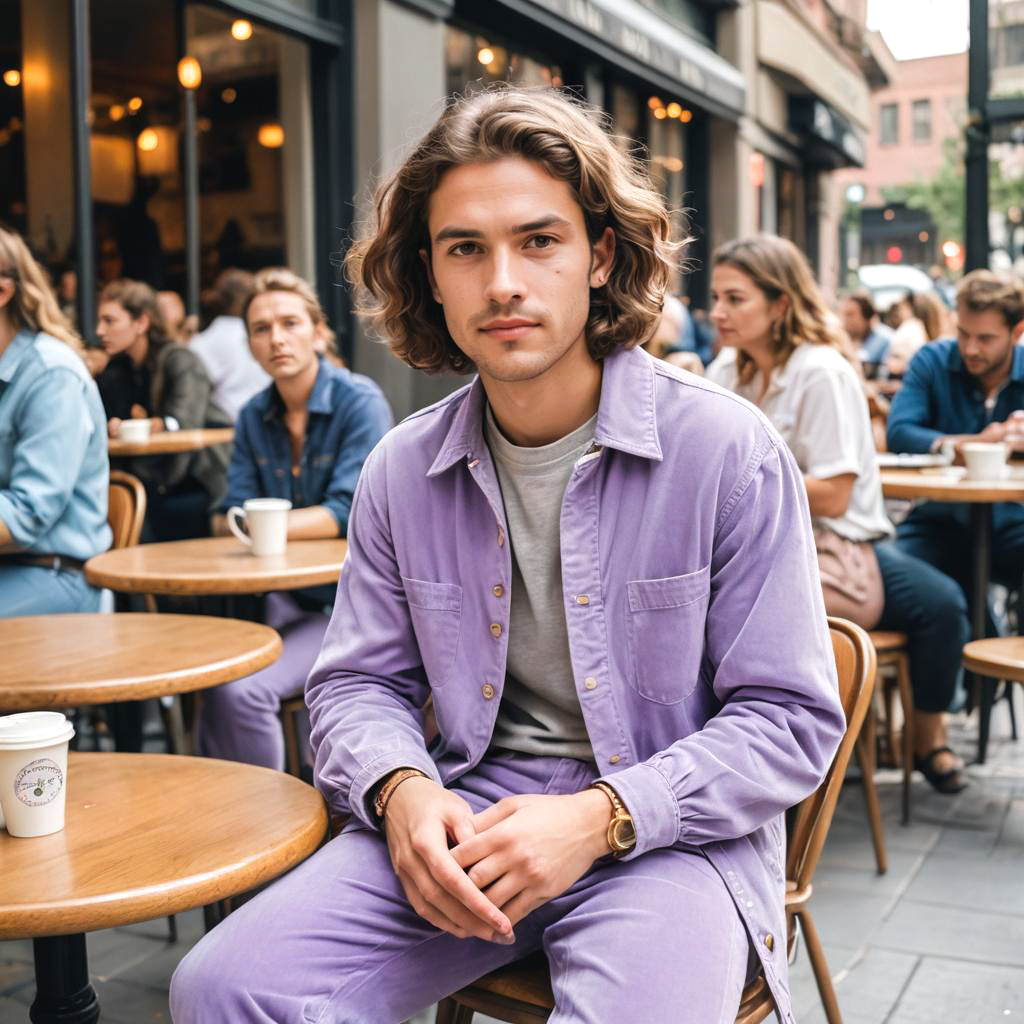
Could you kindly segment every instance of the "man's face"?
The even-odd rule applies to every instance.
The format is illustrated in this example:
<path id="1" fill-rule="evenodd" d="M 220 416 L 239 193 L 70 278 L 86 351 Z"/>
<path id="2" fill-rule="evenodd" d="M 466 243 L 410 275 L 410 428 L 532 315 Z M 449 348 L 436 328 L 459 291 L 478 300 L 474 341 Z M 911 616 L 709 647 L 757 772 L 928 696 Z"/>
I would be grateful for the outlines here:
<path id="1" fill-rule="evenodd" d="M 864 317 L 860 305 L 852 299 L 846 299 L 841 304 L 840 313 L 843 326 L 848 335 L 855 341 L 861 341 L 867 336 L 870 324 Z"/>
<path id="2" fill-rule="evenodd" d="M 1008 371 L 1012 363 L 1014 343 L 1015 339 L 1003 316 L 998 310 L 972 311 L 960 304 L 957 309 L 957 323 L 958 345 L 961 357 L 969 373 L 978 378 L 996 376 Z"/>
<path id="3" fill-rule="evenodd" d="M 148 332 L 149 324 L 148 316 L 144 315 L 135 320 L 119 302 L 107 301 L 101 304 L 98 311 L 96 334 L 108 356 L 113 356 L 125 351 Z"/>
<path id="4" fill-rule="evenodd" d="M 584 329 L 590 309 L 590 289 L 604 285 L 611 270 L 615 236 L 609 228 L 592 248 L 586 233 L 583 214 L 568 185 L 550 176 L 542 166 L 524 159 L 510 158 L 489 163 L 464 165 L 446 172 L 431 198 L 428 222 L 431 250 L 422 252 L 436 300 L 442 304 L 449 332 L 459 349 L 474 362 L 482 377 L 506 383 L 536 379 L 570 353 L 586 355 Z"/>
<path id="5" fill-rule="evenodd" d="M 257 295 L 250 304 L 247 315 L 250 348 L 255 358 L 267 373 L 277 381 L 289 380 L 309 370 L 317 361 L 317 343 L 318 331 L 302 298 L 293 292 L 273 291 Z"/>

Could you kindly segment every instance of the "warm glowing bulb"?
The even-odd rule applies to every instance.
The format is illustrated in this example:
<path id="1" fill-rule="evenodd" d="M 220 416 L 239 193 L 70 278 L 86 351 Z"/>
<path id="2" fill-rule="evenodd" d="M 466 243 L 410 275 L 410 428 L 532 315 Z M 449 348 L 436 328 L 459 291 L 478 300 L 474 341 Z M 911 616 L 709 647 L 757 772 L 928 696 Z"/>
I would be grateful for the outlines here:
<path id="1" fill-rule="evenodd" d="M 202 77 L 202 73 L 200 65 L 197 59 L 191 56 L 186 56 L 179 61 L 178 66 L 178 78 L 181 85 L 187 89 L 196 89 L 201 83 Z"/>
<path id="2" fill-rule="evenodd" d="M 21 72 L 17 69 L 8 69 L 3 74 L 3 82 L 10 87 L 14 88 L 20 85 L 21 81 Z"/>
<path id="3" fill-rule="evenodd" d="M 233 103 L 237 98 L 237 90 L 231 87 L 227 87 L 221 91 L 221 98 L 224 103 L 229 104 Z"/>
<path id="4" fill-rule="evenodd" d="M 663 107 L 659 107 L 653 110 L 653 113 L 656 119 L 662 120 L 667 117 L 667 110 Z"/>
<path id="5" fill-rule="evenodd" d="M 151 152 L 157 149 L 159 144 L 159 137 L 156 131 L 151 128 L 147 128 L 140 133 L 137 139 L 137 145 L 140 150 L 144 152 Z"/>
<path id="6" fill-rule="evenodd" d="M 238 19 L 232 22 L 230 31 L 233 38 L 238 41 L 245 41 L 251 38 L 253 34 L 253 26 L 250 21 L 243 19 Z"/>
<path id="7" fill-rule="evenodd" d="M 131 98 L 130 98 L 127 105 L 130 112 L 135 113 L 139 111 L 143 105 L 143 101 L 141 97 L 136 96 Z"/>
<path id="8" fill-rule="evenodd" d="M 929 233 L 926 231 L 920 231 L 918 237 L 920 242 L 925 243 L 929 240 Z"/>
<path id="9" fill-rule="evenodd" d="M 263 146 L 267 148 L 279 148 L 284 145 L 285 138 L 285 134 L 282 126 L 278 122 L 261 125 L 258 131 L 258 142 Z"/>
<path id="10" fill-rule="evenodd" d="M 488 47 L 483 47 L 478 52 L 477 56 L 479 63 L 485 66 L 489 65 L 494 62 L 495 58 L 493 50 Z"/>
<path id="11" fill-rule="evenodd" d="M 679 116 L 679 120 L 683 123 L 688 123 L 692 121 L 693 115 L 692 111 L 687 109 L 683 109 L 678 116 Z"/>
<path id="12" fill-rule="evenodd" d="M 886 221 L 892 221 L 895 217 L 895 212 L 891 209 L 885 209 L 883 216 Z"/>
<path id="13" fill-rule="evenodd" d="M 109 109 L 109 116 L 111 121 L 119 121 L 124 118 L 126 111 L 124 106 L 120 104 L 114 104 Z"/>
<path id="14" fill-rule="evenodd" d="M 648 106 L 652 111 L 657 109 L 662 106 L 662 102 L 659 97 L 655 96 L 651 96 L 648 101 Z"/>
<path id="15" fill-rule="evenodd" d="M 667 108 L 667 113 L 668 117 L 675 119 L 680 117 L 683 109 L 679 103 L 673 102 L 668 104 Z"/>

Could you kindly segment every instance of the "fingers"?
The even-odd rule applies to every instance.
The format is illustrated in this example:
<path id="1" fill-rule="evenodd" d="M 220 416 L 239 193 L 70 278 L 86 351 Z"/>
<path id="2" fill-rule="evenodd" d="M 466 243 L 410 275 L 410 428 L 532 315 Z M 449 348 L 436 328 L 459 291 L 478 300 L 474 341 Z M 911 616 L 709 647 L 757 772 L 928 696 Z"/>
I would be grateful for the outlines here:
<path id="1" fill-rule="evenodd" d="M 512 928 L 508 920 L 470 880 L 445 848 L 441 853 L 435 850 L 420 853 L 431 879 L 445 894 L 458 902 L 489 929 L 500 932 L 508 936 L 512 935 Z"/>
<path id="2" fill-rule="evenodd" d="M 398 871 L 397 875 L 402 885 L 409 904 L 418 915 L 440 930 L 461 938 L 468 938 L 470 933 L 448 917 L 438 908 L 430 904 L 423 896 L 407 872 Z"/>
<path id="3" fill-rule="evenodd" d="M 484 891 L 507 872 L 510 866 L 508 858 L 497 854 L 486 857 L 471 865 L 467 873 L 470 880 L 479 890 Z M 496 906 L 501 906 L 494 901 L 491 892 L 486 892 L 487 896 Z"/>
<path id="4" fill-rule="evenodd" d="M 515 797 L 503 799 L 473 816 L 473 824 L 477 834 L 482 833 L 510 816 L 519 809 L 519 802 Z"/>
<path id="5" fill-rule="evenodd" d="M 525 889 L 505 904 L 504 909 L 510 920 L 515 924 L 522 920 L 544 903 L 544 899 L 539 898 L 532 894 L 530 889 Z"/>
<path id="6" fill-rule="evenodd" d="M 472 813 L 468 809 L 464 815 L 454 815 L 446 818 L 445 822 L 457 845 L 466 843 L 476 835 L 476 830 L 474 825 Z"/>

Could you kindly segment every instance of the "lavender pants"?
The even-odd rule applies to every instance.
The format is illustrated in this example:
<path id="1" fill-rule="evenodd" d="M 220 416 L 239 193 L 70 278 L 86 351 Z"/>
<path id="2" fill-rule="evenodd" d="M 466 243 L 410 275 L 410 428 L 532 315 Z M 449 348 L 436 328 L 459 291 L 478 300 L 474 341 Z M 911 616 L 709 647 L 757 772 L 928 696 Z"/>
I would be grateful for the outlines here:
<path id="1" fill-rule="evenodd" d="M 206 756 L 249 763 L 283 771 L 285 759 L 284 739 L 278 715 L 282 699 L 302 695 L 306 680 L 319 653 L 329 620 L 326 614 L 303 611 L 289 594 L 277 592 L 267 595 L 265 621 L 282 636 L 283 650 L 277 661 L 252 675 L 204 691 L 197 726 L 197 743 L 199 751 Z"/>
<path id="2" fill-rule="evenodd" d="M 225 919 L 187 954 L 171 981 L 170 1004 L 173 1024 L 398 1024 L 485 973 L 541 947 L 548 956 L 556 1002 L 551 1024 L 606 1024 L 611 1018 L 654 1024 L 733 1024 L 748 971 L 749 946 L 746 932 L 724 882 L 699 851 L 680 847 L 653 851 L 629 862 L 599 862 L 567 891 L 516 925 L 517 944 L 508 947 L 474 939 L 461 940 L 435 929 L 412 910 L 393 871 L 383 837 L 360 826 L 346 830 L 300 866 Z M 494 754 L 451 787 L 478 810 L 507 795 L 525 793 L 572 793 L 586 786 L 596 775 L 592 766 L 575 760 Z"/>

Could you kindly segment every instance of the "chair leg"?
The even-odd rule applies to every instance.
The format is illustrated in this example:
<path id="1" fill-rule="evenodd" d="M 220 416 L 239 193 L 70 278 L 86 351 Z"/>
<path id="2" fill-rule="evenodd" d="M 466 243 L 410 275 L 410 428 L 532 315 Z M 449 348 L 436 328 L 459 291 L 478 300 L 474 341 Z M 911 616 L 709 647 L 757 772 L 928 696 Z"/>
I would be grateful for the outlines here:
<path id="1" fill-rule="evenodd" d="M 990 723 L 992 707 L 994 702 L 994 691 L 997 684 L 994 680 L 981 680 L 981 688 L 979 710 L 979 733 L 977 759 L 977 764 L 985 764 L 990 731 Z"/>
<path id="2" fill-rule="evenodd" d="M 910 791 L 913 766 L 913 746 L 914 712 L 913 694 L 909 668 L 909 656 L 902 654 L 897 665 L 897 679 L 904 720 L 901 756 L 903 772 L 902 793 L 902 825 L 908 825 L 910 820 Z"/>
<path id="3" fill-rule="evenodd" d="M 1013 741 L 1018 741 L 1018 735 L 1014 695 L 1014 683 L 1007 681 L 1005 684 L 1005 697 L 1009 710 L 1011 729 L 1011 737 Z"/>
<path id="4" fill-rule="evenodd" d="M 876 859 L 878 874 L 885 874 L 887 870 L 887 859 L 884 841 L 884 833 L 874 776 L 875 756 L 874 758 L 875 731 L 873 715 L 868 714 L 856 743 L 857 755 L 863 778 L 863 787 Z"/>
<path id="5" fill-rule="evenodd" d="M 797 913 L 805 940 L 811 965 L 825 1012 L 828 1024 L 842 1024 L 842 1020 L 824 952 L 811 916 L 807 909 Z"/>
<path id="6" fill-rule="evenodd" d="M 453 998 L 449 997 L 439 1002 L 435 1020 L 435 1024 L 472 1024 L 474 1014 L 473 1010 L 456 1002 Z"/>

